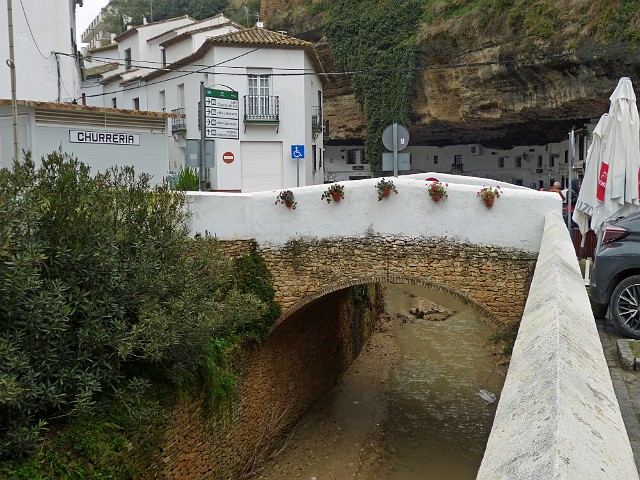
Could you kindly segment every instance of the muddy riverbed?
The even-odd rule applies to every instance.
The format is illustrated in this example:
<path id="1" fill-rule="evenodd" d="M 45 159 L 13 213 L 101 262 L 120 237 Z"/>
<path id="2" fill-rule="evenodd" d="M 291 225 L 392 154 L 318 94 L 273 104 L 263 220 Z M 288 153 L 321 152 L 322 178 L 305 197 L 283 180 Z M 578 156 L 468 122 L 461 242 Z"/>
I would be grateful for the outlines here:
<path id="1" fill-rule="evenodd" d="M 477 394 L 481 388 L 499 395 L 507 368 L 498 364 L 486 342 L 492 328 L 481 321 L 477 313 L 444 295 L 417 286 L 385 285 L 385 302 L 388 316 L 382 319 L 370 341 L 337 386 L 306 414 L 280 449 L 252 478 L 279 480 L 299 478 L 309 480 L 342 480 L 351 478 L 385 480 L 441 479 L 458 480 L 475 478 L 486 443 L 497 404 L 490 405 Z M 418 319 L 408 313 L 410 309 L 433 302 L 455 312 L 443 322 Z"/>

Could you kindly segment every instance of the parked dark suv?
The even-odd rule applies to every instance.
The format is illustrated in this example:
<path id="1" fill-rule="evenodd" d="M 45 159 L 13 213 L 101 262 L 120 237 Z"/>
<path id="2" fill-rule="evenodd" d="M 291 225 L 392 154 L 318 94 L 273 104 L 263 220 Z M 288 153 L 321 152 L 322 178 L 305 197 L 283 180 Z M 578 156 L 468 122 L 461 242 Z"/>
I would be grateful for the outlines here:
<path id="1" fill-rule="evenodd" d="M 608 305 L 611 315 L 623 333 L 631 338 L 640 339 L 640 212 L 604 225 L 605 229 L 594 259 L 594 264 L 590 279 L 590 295 L 594 308 L 594 314 L 599 308 L 604 314 Z"/>

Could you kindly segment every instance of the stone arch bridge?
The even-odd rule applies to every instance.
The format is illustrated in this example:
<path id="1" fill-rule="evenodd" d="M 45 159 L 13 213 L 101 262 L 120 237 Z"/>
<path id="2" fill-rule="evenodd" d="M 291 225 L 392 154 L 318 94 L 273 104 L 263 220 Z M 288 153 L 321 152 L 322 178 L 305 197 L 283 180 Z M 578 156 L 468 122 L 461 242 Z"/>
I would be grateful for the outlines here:
<path id="1" fill-rule="evenodd" d="M 444 292 L 469 304 L 486 316 L 506 322 L 521 318 L 541 239 L 545 212 L 561 210 L 560 197 L 523 188 L 502 186 L 503 193 L 490 210 L 477 196 L 477 191 L 491 180 L 464 178 L 468 183 L 448 184 L 448 199 L 435 203 L 427 195 L 425 175 L 395 178 L 398 193 L 379 202 L 374 180 L 344 182 L 345 198 L 339 202 L 326 203 L 320 198 L 326 186 L 322 185 L 293 189 L 298 207 L 294 210 L 273 203 L 278 192 L 262 192 L 250 194 L 196 194 L 190 197 L 192 213 L 192 232 L 214 234 L 231 254 L 257 249 L 271 271 L 277 299 L 283 309 L 281 321 L 308 303 L 334 291 L 357 284 L 385 282 L 418 284 Z"/>

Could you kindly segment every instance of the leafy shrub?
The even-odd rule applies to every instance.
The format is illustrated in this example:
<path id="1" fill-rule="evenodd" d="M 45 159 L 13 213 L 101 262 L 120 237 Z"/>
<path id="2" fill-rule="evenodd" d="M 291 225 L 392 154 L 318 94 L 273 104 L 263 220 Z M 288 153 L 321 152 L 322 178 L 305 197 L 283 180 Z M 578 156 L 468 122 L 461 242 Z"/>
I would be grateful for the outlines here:
<path id="1" fill-rule="evenodd" d="M 198 173 L 197 169 L 185 168 L 187 169 L 182 168 L 176 176 L 172 183 L 172 188 L 176 190 L 187 191 L 199 191 L 200 185 L 199 173 Z"/>
<path id="2" fill-rule="evenodd" d="M 150 188 L 148 175 L 136 176 L 131 168 L 113 169 L 92 178 L 86 165 L 59 152 L 42 158 L 42 166 L 37 170 L 29 155 L 10 170 L 0 170 L 0 364 L 0 457 L 16 456 L 30 448 L 50 419 L 88 412 L 103 394 L 123 395 L 128 385 L 139 383 L 141 378 L 157 375 L 183 386 L 200 376 L 206 351 L 215 338 L 232 334 L 263 315 L 266 307 L 254 293 L 239 291 L 234 285 L 233 263 L 218 254 L 214 239 L 189 240 L 186 230 L 185 196 L 162 187 Z"/>

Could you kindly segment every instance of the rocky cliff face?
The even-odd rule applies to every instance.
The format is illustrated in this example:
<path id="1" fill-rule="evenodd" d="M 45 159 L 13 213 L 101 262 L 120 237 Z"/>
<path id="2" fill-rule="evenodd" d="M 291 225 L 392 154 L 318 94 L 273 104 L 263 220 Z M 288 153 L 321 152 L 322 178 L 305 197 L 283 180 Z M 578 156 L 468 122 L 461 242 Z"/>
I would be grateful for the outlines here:
<path id="1" fill-rule="evenodd" d="M 567 48 L 572 35 L 563 33 L 546 41 L 518 38 L 517 43 L 506 38 L 501 42 L 466 38 L 459 42 L 436 34 L 419 36 L 419 71 L 414 93 L 412 123 L 409 127 L 412 145 L 443 145 L 461 143 L 481 143 L 487 146 L 507 148 L 514 145 L 539 144 L 563 140 L 572 126 L 579 127 L 608 111 L 610 96 L 621 76 L 632 78 L 636 91 L 640 93 L 640 53 L 635 45 L 612 47 L 583 36 L 575 44 L 580 46 Z M 366 135 L 365 117 L 354 99 L 348 77 L 332 75 L 325 87 L 325 115 L 330 121 L 330 142 L 359 143 Z M 326 39 L 320 38 L 321 29 L 307 18 L 306 22 L 286 24 L 290 34 L 305 38 L 305 32 L 313 32 L 316 36 L 307 34 L 306 39 L 317 40 L 317 49 L 327 71 L 335 71 Z M 302 0 L 262 0 L 262 16 L 277 23 L 294 18 L 283 13 L 299 11 Z M 272 28 L 267 19 L 267 27 Z"/>

